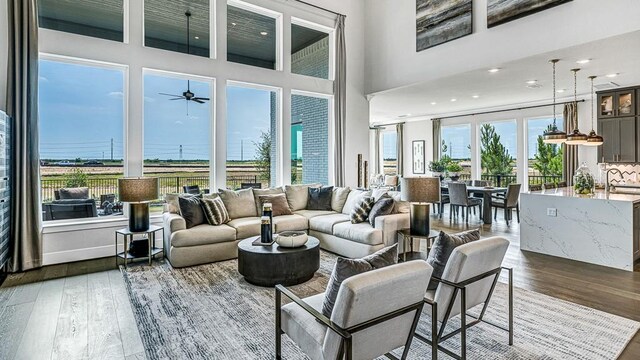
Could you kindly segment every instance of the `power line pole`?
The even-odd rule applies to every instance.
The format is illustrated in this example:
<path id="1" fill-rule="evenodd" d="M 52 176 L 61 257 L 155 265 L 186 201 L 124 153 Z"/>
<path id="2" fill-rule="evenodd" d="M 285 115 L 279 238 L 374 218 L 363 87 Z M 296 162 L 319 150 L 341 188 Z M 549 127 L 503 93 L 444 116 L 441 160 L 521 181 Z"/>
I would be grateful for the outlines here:
<path id="1" fill-rule="evenodd" d="M 182 161 L 183 159 L 183 145 L 179 145 L 179 160 Z"/>
<path id="2" fill-rule="evenodd" d="M 244 161 L 244 157 L 243 154 L 244 156 L 243 149 L 244 149 L 243 144 L 244 139 L 241 139 L 241 161 Z"/>
<path id="3" fill-rule="evenodd" d="M 114 159 L 114 141 L 112 137 L 110 141 L 111 157 L 111 161 L 115 160 Z"/>

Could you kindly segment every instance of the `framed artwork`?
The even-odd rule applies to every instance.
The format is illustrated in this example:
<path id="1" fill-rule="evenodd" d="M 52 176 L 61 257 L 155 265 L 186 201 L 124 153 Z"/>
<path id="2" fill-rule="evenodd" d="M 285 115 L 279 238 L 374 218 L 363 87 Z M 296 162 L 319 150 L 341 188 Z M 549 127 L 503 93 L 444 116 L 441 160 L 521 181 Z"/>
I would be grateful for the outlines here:
<path id="1" fill-rule="evenodd" d="M 573 0 L 488 0 L 487 5 L 487 23 L 489 28 L 538 12 L 572 1 Z"/>
<path id="2" fill-rule="evenodd" d="M 472 0 L 416 0 L 416 51 L 421 51 L 434 46 L 468 35 L 472 33 Z"/>
<path id="3" fill-rule="evenodd" d="M 412 149 L 413 149 L 412 153 L 413 173 L 416 174 L 425 174 L 425 140 L 416 140 L 412 142 Z"/>

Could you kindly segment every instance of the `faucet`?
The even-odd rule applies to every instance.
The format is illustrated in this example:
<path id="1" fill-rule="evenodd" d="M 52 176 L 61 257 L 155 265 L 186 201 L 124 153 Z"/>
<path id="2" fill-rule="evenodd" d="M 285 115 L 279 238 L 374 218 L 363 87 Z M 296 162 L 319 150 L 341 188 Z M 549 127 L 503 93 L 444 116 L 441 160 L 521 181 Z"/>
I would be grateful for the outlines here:
<path id="1" fill-rule="evenodd" d="M 611 168 L 606 171 L 605 188 L 605 192 L 609 192 L 610 190 L 609 174 L 611 173 L 618 174 L 623 181 L 624 177 L 623 174 L 620 170 L 616 168 Z"/>

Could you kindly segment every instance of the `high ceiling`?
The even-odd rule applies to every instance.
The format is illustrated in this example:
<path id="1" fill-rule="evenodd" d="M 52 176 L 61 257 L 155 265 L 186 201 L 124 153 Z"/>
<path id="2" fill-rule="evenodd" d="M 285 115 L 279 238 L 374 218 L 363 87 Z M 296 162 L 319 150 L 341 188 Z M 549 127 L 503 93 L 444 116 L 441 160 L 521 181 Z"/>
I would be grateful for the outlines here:
<path id="1" fill-rule="evenodd" d="M 633 32 L 622 35 L 548 53 L 522 59 L 513 62 L 494 65 L 501 70 L 492 74 L 485 68 L 440 79 L 374 94 L 371 101 L 371 121 L 375 123 L 394 121 L 401 119 L 444 116 L 459 113 L 474 112 L 484 109 L 497 108 L 511 105 L 541 102 L 551 102 L 552 94 L 552 67 L 547 61 L 552 58 L 562 59 L 557 66 L 557 88 L 566 90 L 556 95 L 560 98 L 573 98 L 573 75 L 570 69 L 579 67 L 577 92 L 579 96 L 587 96 L 590 92 L 589 74 L 599 76 L 595 81 L 596 87 L 601 89 L 609 87 L 640 85 L 640 69 L 637 64 L 640 57 L 640 32 Z M 575 62 L 582 59 L 592 59 L 588 64 L 579 64 Z M 537 80 L 536 85 L 528 87 L 527 81 Z M 620 74 L 610 79 L 604 75 L 615 73 Z M 469 55 L 469 62 L 474 58 Z"/>

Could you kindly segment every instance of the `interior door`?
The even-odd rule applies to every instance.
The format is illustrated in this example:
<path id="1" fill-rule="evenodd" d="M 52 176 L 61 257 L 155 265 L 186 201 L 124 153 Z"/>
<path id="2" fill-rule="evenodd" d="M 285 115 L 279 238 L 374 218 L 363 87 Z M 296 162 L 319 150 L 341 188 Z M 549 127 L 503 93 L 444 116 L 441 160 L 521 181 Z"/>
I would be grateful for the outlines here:
<path id="1" fill-rule="evenodd" d="M 636 124 L 635 117 L 619 118 L 618 120 L 619 126 L 619 142 L 618 162 L 636 162 Z"/>

